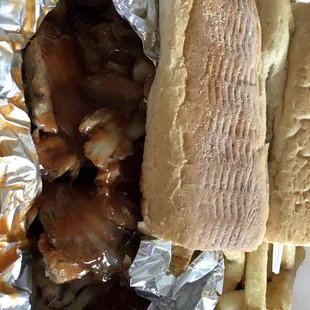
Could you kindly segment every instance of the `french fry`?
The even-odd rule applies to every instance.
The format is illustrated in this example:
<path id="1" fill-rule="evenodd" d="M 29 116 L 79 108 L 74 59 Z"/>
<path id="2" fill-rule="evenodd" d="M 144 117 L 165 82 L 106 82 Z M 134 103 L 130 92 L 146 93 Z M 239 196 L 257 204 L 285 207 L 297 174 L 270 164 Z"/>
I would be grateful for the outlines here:
<path id="1" fill-rule="evenodd" d="M 260 245 L 257 251 L 246 254 L 246 262 L 245 285 L 245 309 L 250 310 L 262 310 L 266 309 L 266 300 L 267 278 L 267 271 L 268 249 L 268 243 L 264 243 Z"/>
<path id="2" fill-rule="evenodd" d="M 219 302 L 216 308 L 216 310 L 242 310 L 244 309 L 245 299 L 245 294 L 244 290 L 239 290 L 241 291 L 236 291 L 228 292 L 224 294 L 219 298 Z"/>
<path id="3" fill-rule="evenodd" d="M 223 289 L 223 294 L 227 292 L 233 291 L 237 288 L 236 287 L 243 277 L 245 264 L 245 253 L 243 252 L 238 252 L 224 251 L 223 253 L 225 257 L 225 273 Z"/>
<path id="4" fill-rule="evenodd" d="M 287 270 L 291 270 L 295 268 L 295 261 L 296 247 L 292 245 L 286 245 L 288 246 L 284 246 L 281 263 L 281 269 Z"/>
<path id="5" fill-rule="evenodd" d="M 295 266 L 295 271 L 297 272 L 298 269 L 302 262 L 304 261 L 305 257 L 305 251 L 304 247 L 300 246 L 297 246 L 296 249 Z"/>
<path id="6" fill-rule="evenodd" d="M 244 262 L 244 253 L 240 252 L 224 252 L 226 263 L 226 267 L 223 294 L 219 299 L 216 310 L 242 310 L 246 309 L 257 310 L 263 309 L 272 310 L 290 310 L 292 306 L 292 294 L 294 282 L 296 276 L 296 272 L 305 257 L 305 251 L 303 247 L 288 246 L 284 246 L 282 256 L 280 274 L 272 274 L 271 270 L 272 262 L 272 244 L 263 243 L 256 252 L 246 253 L 245 284 L 245 289 L 238 291 L 234 290 L 241 279 L 241 267 Z M 240 269 L 234 273 L 232 265 Z M 269 282 L 267 283 L 267 277 Z"/>
<path id="7" fill-rule="evenodd" d="M 267 290 L 267 310 L 290 310 L 292 305 L 292 294 L 293 286 L 296 274 L 295 270 L 283 270 L 278 274 L 273 274 L 272 281 L 268 283 Z"/>
<path id="8" fill-rule="evenodd" d="M 296 275 L 296 272 L 305 257 L 305 251 L 303 247 L 288 246 L 284 246 L 281 264 L 281 272 L 277 275 L 273 274 L 271 282 L 268 283 L 267 288 L 267 310 L 290 310 L 292 306 L 292 297 L 293 287 Z"/>

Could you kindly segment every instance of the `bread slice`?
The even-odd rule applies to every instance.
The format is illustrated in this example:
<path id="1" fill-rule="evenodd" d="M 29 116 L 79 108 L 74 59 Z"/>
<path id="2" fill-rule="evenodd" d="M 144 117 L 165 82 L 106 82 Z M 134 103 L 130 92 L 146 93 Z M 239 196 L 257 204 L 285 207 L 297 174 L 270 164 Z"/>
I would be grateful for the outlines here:
<path id="1" fill-rule="evenodd" d="M 290 0 L 256 0 L 262 31 L 262 67 L 260 79 L 260 85 L 262 90 L 261 95 L 262 102 L 267 102 L 267 127 L 266 142 L 270 143 L 269 162 L 268 160 L 269 168 L 270 202 L 271 207 L 270 214 L 270 218 L 274 217 L 273 201 L 277 198 L 275 188 L 274 179 L 276 174 L 277 164 L 273 155 L 274 151 L 273 142 L 274 136 L 274 132 L 278 127 L 278 123 L 281 118 L 284 98 L 284 91 L 286 83 L 288 66 L 287 59 L 290 38 L 294 30 L 294 26 L 292 8 Z"/>
<path id="2" fill-rule="evenodd" d="M 310 18 L 310 4 L 304 3 L 297 3 L 292 5 L 295 25 L 295 30 L 290 44 L 288 56 L 288 72 L 284 96 L 284 102 L 282 112 L 278 123 L 275 124 L 274 131 L 274 141 L 272 150 L 274 170 L 274 186 L 271 190 L 270 213 L 266 238 L 269 242 L 275 242 L 283 244 L 310 245 L 310 239 L 310 128 Z"/>
<path id="3" fill-rule="evenodd" d="M 274 124 L 278 122 L 282 111 L 284 91 L 287 74 L 287 58 L 290 36 L 292 34 L 294 27 L 292 9 L 290 0 L 256 0 L 257 7 L 262 29 L 262 70 L 260 80 L 263 100 L 267 100 L 267 128 L 266 143 L 272 143 L 273 139 Z"/>
<path id="4" fill-rule="evenodd" d="M 141 187 L 143 198 L 142 205 L 143 221 L 139 226 L 140 230 L 154 236 L 171 241 L 188 249 L 219 249 L 241 251 L 251 251 L 256 249 L 265 235 L 268 207 L 267 151 L 265 144 L 265 106 L 259 100 L 258 74 L 260 70 L 261 48 L 261 33 L 255 0 L 224 1 L 172 0 L 161 0 L 159 4 L 160 10 L 159 15 L 161 39 L 160 59 L 154 83 L 152 87 L 148 103 L 145 148 Z"/>

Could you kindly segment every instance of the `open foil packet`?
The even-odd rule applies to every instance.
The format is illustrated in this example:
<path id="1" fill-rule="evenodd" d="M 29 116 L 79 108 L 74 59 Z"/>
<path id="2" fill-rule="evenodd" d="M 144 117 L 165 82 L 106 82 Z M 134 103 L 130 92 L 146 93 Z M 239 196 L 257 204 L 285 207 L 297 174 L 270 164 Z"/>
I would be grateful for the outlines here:
<path id="1" fill-rule="evenodd" d="M 42 183 L 38 159 L 32 139 L 30 128 L 31 124 L 27 111 L 24 98 L 22 76 L 22 51 L 37 30 L 47 13 L 56 6 L 58 0 L 18 0 L 14 1 L 2 0 L 0 4 L 0 112 L 1 122 L 0 129 L 1 139 L 0 152 L 1 156 L 0 173 L 1 182 L 0 193 L 1 202 L 0 213 L 0 309 L 6 310 L 13 309 L 31 309 L 31 287 L 31 260 L 26 239 L 26 231 L 37 214 L 37 210 L 32 207 L 34 200 L 41 193 Z M 195 260 L 191 264 L 185 273 L 176 278 L 169 271 L 169 266 L 171 259 L 171 244 L 159 240 L 155 241 L 142 241 L 137 256 L 130 269 L 131 286 L 135 288 L 138 294 L 148 299 L 152 302 L 150 309 L 214 309 L 223 284 L 224 270 L 224 261 L 221 252 L 204 252 Z M 156 64 L 159 56 L 158 5 L 157 0 L 113 0 L 116 9 L 120 15 L 130 23 L 143 42 L 145 54 Z"/>

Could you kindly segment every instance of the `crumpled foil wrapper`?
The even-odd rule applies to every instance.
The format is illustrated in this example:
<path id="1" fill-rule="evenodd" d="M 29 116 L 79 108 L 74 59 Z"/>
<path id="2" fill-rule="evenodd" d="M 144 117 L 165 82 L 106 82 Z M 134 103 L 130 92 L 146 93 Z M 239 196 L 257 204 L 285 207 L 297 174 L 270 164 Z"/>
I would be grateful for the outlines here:
<path id="1" fill-rule="evenodd" d="M 29 300 L 31 289 L 30 272 L 31 260 L 25 244 L 26 231 L 36 214 L 35 209 L 29 212 L 35 198 L 41 190 L 41 180 L 37 156 L 30 132 L 30 121 L 24 101 L 22 77 L 22 50 L 36 30 L 46 14 L 56 5 L 56 1 L 50 0 L 0 0 L 0 7 L 0 198 L 1 202 L 0 209 L 0 309 L 31 309 Z"/>
<path id="2" fill-rule="evenodd" d="M 31 284 L 31 276 L 29 269 L 31 266 L 31 257 L 29 253 L 20 250 L 21 242 L 0 242 L 0 264 L 2 271 L 1 270 L 0 286 L 1 290 L 0 295 L 0 309 L 5 310 L 9 309 L 20 310 L 30 309 L 30 300 L 29 300 Z"/>
<path id="3" fill-rule="evenodd" d="M 222 292 L 224 277 L 224 259 L 221 251 L 209 251 L 201 253 L 189 266 L 187 270 L 177 278 L 170 272 L 170 268 L 172 244 L 161 240 L 142 240 L 138 252 L 129 270 L 130 284 L 136 291 L 139 295 L 151 301 L 152 303 L 148 310 L 210 310 L 215 309 L 219 296 Z"/>
<path id="4" fill-rule="evenodd" d="M 159 57 L 160 41 L 159 29 L 158 20 L 158 0 L 113 0 L 114 5 L 117 11 L 122 17 L 128 21 L 139 36 L 143 42 L 144 52 L 153 62 L 156 66 Z"/>

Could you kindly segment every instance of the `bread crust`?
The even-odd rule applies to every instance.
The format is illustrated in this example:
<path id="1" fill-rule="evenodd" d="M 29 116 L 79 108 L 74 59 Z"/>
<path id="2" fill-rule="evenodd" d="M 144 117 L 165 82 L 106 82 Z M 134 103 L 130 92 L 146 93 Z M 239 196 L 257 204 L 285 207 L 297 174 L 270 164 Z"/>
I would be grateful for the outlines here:
<path id="1" fill-rule="evenodd" d="M 287 75 L 287 57 L 290 37 L 294 30 L 294 25 L 291 4 L 290 0 L 275 0 L 271 1 L 267 0 L 256 0 L 257 7 L 262 30 L 262 67 L 260 79 L 263 100 L 267 100 L 267 128 L 266 143 L 272 143 L 273 139 L 274 124 L 278 122 L 282 111 L 283 103 L 284 91 Z"/>
<path id="2" fill-rule="evenodd" d="M 265 107 L 259 100 L 258 74 L 260 70 L 261 48 L 261 33 L 255 0 L 221 1 L 201 0 L 161 0 L 159 12 L 161 40 L 160 60 L 148 103 L 146 131 L 147 132 L 142 173 L 141 191 L 143 195 L 142 210 L 144 221 L 139 225 L 139 229 L 151 235 L 167 240 L 190 249 L 219 249 L 241 251 L 251 251 L 256 249 L 261 242 L 265 233 L 268 210 L 267 148 L 265 144 Z"/>
<path id="3" fill-rule="evenodd" d="M 274 130 L 274 141 L 272 151 L 274 162 L 274 186 L 271 190 L 270 211 L 266 240 L 270 242 L 275 242 L 283 244 L 310 245 L 310 214 L 309 210 L 310 206 L 310 162 L 309 158 L 310 150 L 310 125 L 309 121 L 310 109 L 310 22 L 309 18 L 310 14 L 310 4 L 304 3 L 297 3 L 292 5 L 295 25 L 295 30 L 289 47 L 288 60 L 288 73 L 284 95 L 284 103 L 280 119 Z"/>

